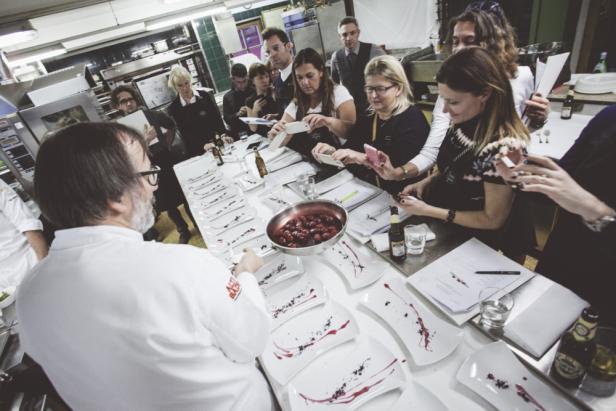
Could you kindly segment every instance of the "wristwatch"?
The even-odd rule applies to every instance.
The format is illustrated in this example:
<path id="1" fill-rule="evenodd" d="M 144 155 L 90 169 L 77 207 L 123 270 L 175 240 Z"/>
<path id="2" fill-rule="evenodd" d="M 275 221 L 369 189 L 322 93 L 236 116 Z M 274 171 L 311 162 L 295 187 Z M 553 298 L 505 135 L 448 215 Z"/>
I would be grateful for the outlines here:
<path id="1" fill-rule="evenodd" d="M 588 221 L 583 219 L 582 220 L 586 226 L 590 229 L 595 232 L 600 232 L 604 230 L 609 224 L 616 222 L 616 215 L 607 215 L 592 221 Z"/>
<path id="2" fill-rule="evenodd" d="M 404 180 L 408 178 L 408 171 L 406 167 L 406 164 L 404 164 L 401 166 L 402 172 L 403 170 L 403 175 L 402 180 Z"/>

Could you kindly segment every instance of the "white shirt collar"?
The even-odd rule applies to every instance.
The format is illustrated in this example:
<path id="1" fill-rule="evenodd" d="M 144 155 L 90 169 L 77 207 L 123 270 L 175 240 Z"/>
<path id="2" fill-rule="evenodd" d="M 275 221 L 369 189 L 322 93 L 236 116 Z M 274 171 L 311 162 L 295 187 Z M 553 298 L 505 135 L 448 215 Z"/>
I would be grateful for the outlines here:
<path id="1" fill-rule="evenodd" d="M 86 244 L 91 244 L 109 240 L 115 238 L 120 238 L 131 239 L 135 241 L 143 241 L 143 237 L 141 233 L 131 229 L 117 226 L 105 225 L 96 225 L 94 226 L 87 226 L 67 229 L 57 230 L 51 248 L 56 250 L 76 247 L 80 247 Z"/>
<path id="2" fill-rule="evenodd" d="M 181 94 L 180 97 L 180 101 L 182 106 L 185 106 L 190 104 L 194 104 L 196 101 L 197 92 L 193 88 L 193 94 L 192 98 L 188 102 L 182 98 Z"/>
<path id="3" fill-rule="evenodd" d="M 289 65 L 285 68 L 281 70 L 280 71 L 280 76 L 282 81 L 286 81 L 289 76 L 291 75 L 293 62 L 292 60 Z"/>
<path id="4" fill-rule="evenodd" d="M 360 44 L 358 40 L 356 47 L 353 49 L 352 50 L 350 49 L 345 48 L 345 55 L 347 56 L 349 55 L 351 51 L 355 54 L 357 55 L 359 54 Z"/>

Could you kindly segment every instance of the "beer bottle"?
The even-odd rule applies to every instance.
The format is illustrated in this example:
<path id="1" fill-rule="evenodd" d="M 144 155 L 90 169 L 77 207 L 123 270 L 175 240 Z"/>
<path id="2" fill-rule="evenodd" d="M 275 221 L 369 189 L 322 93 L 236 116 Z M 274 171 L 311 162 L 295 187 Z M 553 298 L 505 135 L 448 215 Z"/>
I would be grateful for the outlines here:
<path id="1" fill-rule="evenodd" d="M 216 134 L 214 139 L 214 143 L 216 147 L 218 147 L 221 152 L 221 154 L 224 148 L 224 142 L 220 136 L 219 134 Z"/>
<path id="2" fill-rule="evenodd" d="M 268 174 L 267 168 L 266 168 L 264 159 L 262 157 L 256 147 L 254 148 L 255 154 L 255 161 L 258 172 L 260 177 L 263 178 L 264 176 Z"/>
<path id="3" fill-rule="evenodd" d="M 562 109 L 561 112 L 561 119 L 571 119 L 573 110 L 574 100 L 574 90 L 573 86 L 571 86 L 563 103 Z"/>
<path id="4" fill-rule="evenodd" d="M 217 165 L 220 166 L 224 164 L 221 151 L 215 144 L 212 148 L 212 151 L 213 155 L 217 161 Z"/>
<path id="5" fill-rule="evenodd" d="M 391 223 L 390 228 L 388 233 L 389 239 L 389 251 L 391 259 L 397 262 L 403 262 L 406 258 L 406 246 L 403 232 L 401 226 L 398 213 L 398 209 L 395 205 L 390 208 L 391 216 Z"/>
<path id="6" fill-rule="evenodd" d="M 593 73 L 606 73 L 607 71 L 607 52 L 603 51 L 605 52 L 601 52 L 599 61 L 598 62 L 595 66 L 593 70 Z"/>
<path id="7" fill-rule="evenodd" d="M 599 315 L 591 306 L 583 310 L 581 315 L 571 329 L 562 337 L 553 363 L 551 368 L 550 375 L 564 387 L 571 388 L 579 386 L 596 352 L 595 334 Z"/>

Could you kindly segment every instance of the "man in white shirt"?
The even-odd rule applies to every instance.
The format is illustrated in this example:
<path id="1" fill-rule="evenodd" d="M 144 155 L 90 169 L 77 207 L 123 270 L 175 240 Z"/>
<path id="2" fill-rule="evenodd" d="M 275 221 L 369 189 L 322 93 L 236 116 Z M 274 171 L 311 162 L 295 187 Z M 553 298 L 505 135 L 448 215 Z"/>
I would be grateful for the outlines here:
<path id="1" fill-rule="evenodd" d="M 160 169 L 151 167 L 144 140 L 133 130 L 119 124 L 87 123 L 70 126 L 42 143 L 37 159 L 35 189 L 43 214 L 59 227 L 47 258 L 30 272 L 19 291 L 17 309 L 21 324 L 20 337 L 26 352 L 43 367 L 59 394 L 73 409 L 148 410 L 271 410 L 272 402 L 267 383 L 254 364 L 255 357 L 261 354 L 269 337 L 271 320 L 253 272 L 263 264 L 253 252 L 245 253 L 233 274 L 206 250 L 184 245 L 144 242 L 140 233 L 152 224 L 152 201 Z"/>
<path id="2" fill-rule="evenodd" d="M 279 118 L 281 118 L 286 108 L 292 100 L 294 96 L 294 85 L 292 75 L 293 53 L 292 55 L 293 46 L 284 30 L 274 27 L 266 28 L 262 33 L 265 48 L 265 52 L 273 67 L 280 71 L 280 75 L 275 79 L 273 83 L 280 109 Z"/>
<path id="3" fill-rule="evenodd" d="M 48 248 L 42 232 L 43 227 L 41 221 L 34 216 L 28 207 L 11 187 L 0 179 L 0 289 L 10 286 L 18 286 L 27 272 L 40 260 L 47 255 Z"/>

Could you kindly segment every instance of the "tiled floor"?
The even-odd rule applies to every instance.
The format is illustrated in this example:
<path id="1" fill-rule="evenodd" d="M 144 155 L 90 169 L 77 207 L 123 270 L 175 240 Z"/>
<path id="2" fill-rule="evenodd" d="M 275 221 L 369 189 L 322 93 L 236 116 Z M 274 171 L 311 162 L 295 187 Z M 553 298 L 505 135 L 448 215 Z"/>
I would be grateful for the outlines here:
<path id="1" fill-rule="evenodd" d="M 175 228 L 175 226 L 165 212 L 161 213 L 154 227 L 160 232 L 159 239 L 165 243 L 178 243 L 179 235 Z M 197 229 L 193 226 L 192 222 L 185 213 L 183 206 L 180 206 L 180 210 L 184 219 L 189 224 L 189 228 L 192 234 L 189 244 L 198 247 L 207 248 L 203 239 Z"/>

